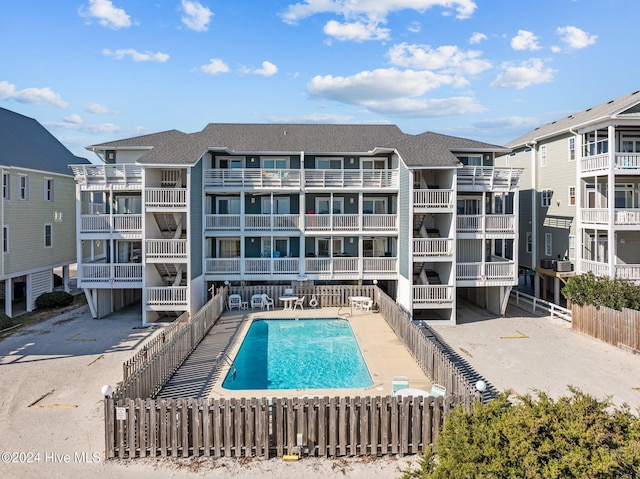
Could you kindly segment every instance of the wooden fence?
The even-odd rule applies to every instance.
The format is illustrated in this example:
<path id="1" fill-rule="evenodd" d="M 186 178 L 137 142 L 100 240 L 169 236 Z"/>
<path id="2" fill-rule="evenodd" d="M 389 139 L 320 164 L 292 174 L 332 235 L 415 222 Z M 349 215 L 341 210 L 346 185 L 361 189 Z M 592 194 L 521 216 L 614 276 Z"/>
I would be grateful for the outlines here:
<path id="1" fill-rule="evenodd" d="M 151 341 L 147 348 L 143 348 L 133 359 L 124 364 L 124 377 L 123 382 L 116 390 L 113 396 L 117 399 L 149 398 L 155 396 L 206 335 L 223 312 L 227 294 L 226 288 L 220 288 L 218 292 L 191 318 L 170 327 L 167 334 L 158 337 Z"/>
<path id="2" fill-rule="evenodd" d="M 635 352 L 640 352 L 640 311 L 625 309 L 619 311 L 602 306 L 598 307 L 591 305 L 580 306 L 573 303 L 572 309 L 573 313 L 572 328 L 574 330 L 588 335 L 620 348 L 629 349 Z"/>
<path id="3" fill-rule="evenodd" d="M 106 458 L 128 458 L 154 456 L 270 457 L 302 452 L 314 456 L 353 456 L 357 455 L 412 454 L 425 451 L 427 446 L 432 447 L 450 407 L 460 405 L 469 408 L 476 395 L 473 376 L 461 364 L 450 359 L 449 352 L 431 334 L 427 327 L 414 324 L 406 313 L 377 286 L 297 286 L 293 294 L 315 296 L 322 306 L 349 306 L 348 297 L 366 295 L 374 298 L 375 305 L 427 375 L 448 390 L 446 398 L 359 397 L 220 399 L 152 399 L 212 327 L 222 313 L 228 292 L 224 287 L 193 317 L 170 330 L 170 338 L 161 341 L 157 339 L 125 365 L 125 380 L 110 397 L 104 398 Z M 248 299 L 253 294 L 266 293 L 274 299 L 285 293 L 283 286 L 230 288 Z"/>
<path id="4" fill-rule="evenodd" d="M 200 456 L 219 457 L 267 457 L 299 454 L 323 457 L 375 455 L 400 455 L 421 453 L 429 446 L 434 446 L 444 418 L 448 411 L 450 398 L 378 396 L 374 397 L 210 399 L 188 399 L 166 400 L 143 399 L 105 400 L 107 449 L 106 458 L 124 458 L 167 456 L 176 457 Z"/>

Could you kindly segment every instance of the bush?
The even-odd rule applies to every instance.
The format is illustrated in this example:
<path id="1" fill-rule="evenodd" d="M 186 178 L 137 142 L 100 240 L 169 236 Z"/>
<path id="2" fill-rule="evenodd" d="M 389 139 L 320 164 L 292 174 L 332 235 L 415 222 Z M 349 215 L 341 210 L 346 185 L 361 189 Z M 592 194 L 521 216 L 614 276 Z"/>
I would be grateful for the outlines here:
<path id="1" fill-rule="evenodd" d="M 60 291 L 52 291 L 54 292 L 43 293 L 36 299 L 35 303 L 37 308 L 48 308 L 61 307 L 69 305 L 73 302 L 73 296 L 68 293 Z"/>
<path id="2" fill-rule="evenodd" d="M 513 402 L 504 394 L 486 404 L 476 403 L 470 412 L 461 407 L 454 408 L 447 418 L 442 432 L 437 439 L 437 456 L 434 461 L 429 452 L 420 461 L 420 470 L 405 471 L 404 479 L 469 478 L 481 477 L 592 478 L 635 477 L 640 469 L 640 420 L 626 408 L 613 409 L 609 401 L 600 401 L 575 389 L 571 389 L 573 395 L 555 401 L 542 392 L 536 400 L 528 396 L 518 397 Z"/>
<path id="3" fill-rule="evenodd" d="M 605 306 L 620 311 L 624 308 L 640 310 L 640 288 L 629 282 L 617 279 L 613 280 L 606 277 L 595 276 L 592 272 L 571 277 L 563 289 L 562 293 L 566 299 L 580 305 L 590 304 L 596 306 Z"/>
<path id="4" fill-rule="evenodd" d="M 12 318 L 8 316 L 4 313 L 0 313 L 0 330 L 6 329 L 11 327 L 18 323 Z"/>

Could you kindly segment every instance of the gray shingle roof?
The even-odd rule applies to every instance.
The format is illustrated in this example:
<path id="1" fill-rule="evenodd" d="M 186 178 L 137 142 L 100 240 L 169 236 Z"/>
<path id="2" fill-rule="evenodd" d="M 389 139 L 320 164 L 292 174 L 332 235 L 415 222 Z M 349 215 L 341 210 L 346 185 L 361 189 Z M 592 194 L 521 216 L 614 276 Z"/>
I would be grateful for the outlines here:
<path id="1" fill-rule="evenodd" d="M 72 173 L 68 165 L 88 163 L 86 159 L 74 155 L 45 128 L 40 123 L 33 119 L 0 107 L 0 165 L 8 167 L 18 167 L 72 176 Z"/>
<path id="2" fill-rule="evenodd" d="M 637 108 L 640 103 L 640 89 L 631 93 L 586 109 L 543 125 L 509 142 L 506 146 L 512 148 L 516 148 L 534 140 L 552 136 L 565 132 L 572 128 L 604 120 L 608 118 L 617 117 L 621 118 L 628 117 L 632 117 L 640 119 L 640 109 Z"/>
<path id="3" fill-rule="evenodd" d="M 90 147 L 102 150 L 111 148 L 146 147 L 151 149 L 137 161 L 144 164 L 194 164 L 207 149 L 211 149 L 243 154 L 275 152 L 286 153 L 304 152 L 308 154 L 354 153 L 367 153 L 379 148 L 397 149 L 406 165 L 412 167 L 456 166 L 458 162 L 454 152 L 473 151 L 490 151 L 503 152 L 508 151 L 503 147 L 477 141 L 429 132 L 417 135 L 404 134 L 396 125 L 303 124 L 211 124 L 206 126 L 201 132 L 187 134 L 174 130 L 101 144 Z"/>

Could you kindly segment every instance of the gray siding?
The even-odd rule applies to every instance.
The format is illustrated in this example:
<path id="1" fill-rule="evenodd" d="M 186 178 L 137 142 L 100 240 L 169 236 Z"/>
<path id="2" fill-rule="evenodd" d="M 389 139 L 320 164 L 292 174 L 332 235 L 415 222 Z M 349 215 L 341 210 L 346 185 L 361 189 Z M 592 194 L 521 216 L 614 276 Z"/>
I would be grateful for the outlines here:
<path id="1" fill-rule="evenodd" d="M 203 162 L 199 161 L 190 171 L 191 182 L 190 187 L 190 210 L 189 214 L 190 228 L 189 234 L 191 250 L 190 280 L 203 275 L 203 205 L 202 166 Z"/>
<path id="2" fill-rule="evenodd" d="M 398 199 L 399 205 L 399 212 L 405 212 L 399 215 L 398 248 L 399 274 L 406 279 L 410 279 L 410 267 L 412 263 L 411 251 L 409 251 L 410 238 L 412 234 L 411 222 L 411 214 L 408 212 L 412 211 L 413 203 L 411 200 L 412 190 L 412 182 L 413 180 L 411 171 L 400 161 L 399 170 L 400 170 Z"/>

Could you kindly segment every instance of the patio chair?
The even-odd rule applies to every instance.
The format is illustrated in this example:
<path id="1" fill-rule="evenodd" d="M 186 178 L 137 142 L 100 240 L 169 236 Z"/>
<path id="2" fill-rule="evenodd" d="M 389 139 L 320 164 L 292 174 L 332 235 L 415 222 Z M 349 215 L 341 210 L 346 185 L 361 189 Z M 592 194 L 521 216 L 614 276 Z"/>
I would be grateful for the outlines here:
<path id="1" fill-rule="evenodd" d="M 262 308 L 266 307 L 269 312 L 269 308 L 274 306 L 274 302 L 272 298 L 270 298 L 267 294 L 263 294 L 261 295 L 262 301 Z"/>
<path id="2" fill-rule="evenodd" d="M 251 306 L 252 310 L 256 308 L 261 308 L 262 310 L 263 304 L 263 295 L 261 294 L 253 294 L 251 298 Z"/>
<path id="3" fill-rule="evenodd" d="M 304 309 L 303 305 L 306 297 L 304 296 L 300 296 L 302 297 L 298 297 L 294 302 L 293 308 L 294 310 L 299 306 L 303 311 Z"/>
<path id="4" fill-rule="evenodd" d="M 228 309 L 231 310 L 234 308 L 241 309 L 241 304 L 242 300 L 240 295 L 238 294 L 232 294 L 228 296 Z"/>
<path id="5" fill-rule="evenodd" d="M 362 302 L 361 305 L 362 310 L 371 311 L 371 309 L 373 305 L 373 301 L 374 300 L 370 299 Z"/>
<path id="6" fill-rule="evenodd" d="M 392 379 L 392 394 L 395 395 L 397 391 L 401 389 L 408 388 L 409 386 L 409 380 L 407 376 L 394 376 Z"/>
<path id="7" fill-rule="evenodd" d="M 446 389 L 444 386 L 437 384 L 433 384 L 430 392 L 430 396 L 435 397 L 442 397 L 446 396 Z"/>

